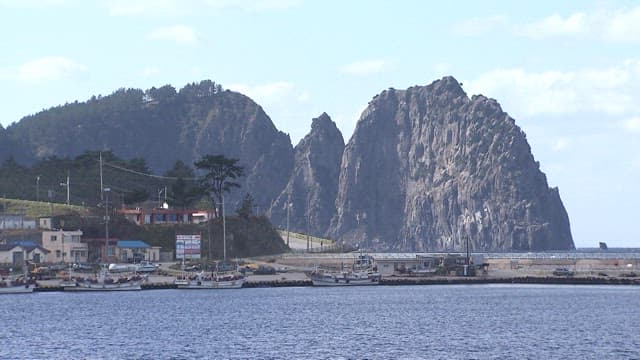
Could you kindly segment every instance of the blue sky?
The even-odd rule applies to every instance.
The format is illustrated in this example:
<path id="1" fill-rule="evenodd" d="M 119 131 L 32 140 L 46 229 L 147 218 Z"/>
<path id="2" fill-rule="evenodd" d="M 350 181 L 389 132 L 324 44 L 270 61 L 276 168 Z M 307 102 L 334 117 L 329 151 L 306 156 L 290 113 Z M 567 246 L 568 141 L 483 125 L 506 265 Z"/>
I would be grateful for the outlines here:
<path id="1" fill-rule="evenodd" d="M 389 87 L 401 89 L 415 85 L 425 85 L 447 74 L 461 81 L 468 95 L 482 94 L 496 99 L 524 131 L 551 186 L 557 186 L 570 217 L 574 239 L 578 247 L 596 246 L 602 240 L 613 246 L 640 246 L 640 236 L 631 225 L 638 219 L 640 157 L 640 3 L 632 1 L 477 1 L 435 2 L 430 1 L 190 0 L 87 1 L 79 0 L 0 0 L 0 99 L 0 122 L 5 127 L 29 114 L 67 102 L 83 101 L 96 94 L 106 95 L 121 87 L 147 88 L 169 84 L 179 88 L 189 82 L 210 79 L 248 95 L 261 104 L 279 129 L 290 134 L 294 145 L 310 130 L 311 119 L 326 111 L 349 140 L 361 112 L 374 95 Z"/>

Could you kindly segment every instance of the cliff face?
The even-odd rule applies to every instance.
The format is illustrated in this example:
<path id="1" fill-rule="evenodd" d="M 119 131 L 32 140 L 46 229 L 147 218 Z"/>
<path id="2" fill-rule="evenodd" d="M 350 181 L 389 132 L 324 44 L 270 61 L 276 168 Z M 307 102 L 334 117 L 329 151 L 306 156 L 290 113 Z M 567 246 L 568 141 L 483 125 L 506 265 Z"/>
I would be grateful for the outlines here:
<path id="1" fill-rule="evenodd" d="M 74 157 L 88 150 L 111 150 L 122 159 L 143 158 L 153 172 L 162 173 L 179 160 L 191 166 L 205 154 L 220 154 L 240 160 L 239 164 L 244 167 L 246 176 L 240 179 L 242 187 L 227 198 L 231 211 L 246 192 L 252 193 L 257 205 L 270 204 L 280 193 L 286 184 L 293 165 L 293 150 L 289 136 L 277 130 L 262 108 L 249 98 L 239 93 L 217 89 L 209 82 L 205 81 L 198 84 L 188 85 L 178 92 L 170 86 L 147 90 L 120 90 L 106 97 L 94 98 L 84 103 L 75 103 L 53 108 L 25 118 L 7 129 L 8 136 L 16 143 L 22 144 L 32 160 L 49 156 Z"/>
<path id="2" fill-rule="evenodd" d="M 273 224 L 286 229 L 287 206 L 290 202 L 289 217 L 289 228 L 293 231 L 306 233 L 308 231 L 315 235 L 321 235 L 325 233 L 332 218 L 335 214 L 335 200 L 337 195 L 340 164 L 345 144 L 341 133 L 327 114 L 324 113 L 312 121 L 311 131 L 294 149 L 295 154 L 294 169 L 285 188 L 273 204 L 270 210 L 270 217 Z"/>
<path id="3" fill-rule="evenodd" d="M 223 154 L 228 157 L 240 159 L 239 164 L 244 167 L 245 175 L 241 180 L 241 188 L 231 194 L 230 207 L 242 197 L 244 193 L 250 193 L 255 200 L 255 204 L 264 210 L 277 197 L 285 186 L 293 166 L 293 150 L 289 136 L 277 130 L 262 108 L 246 96 L 231 92 L 225 92 L 205 111 L 204 116 L 189 116 L 180 133 L 183 155 L 189 161 L 196 160 L 207 154 Z"/>
<path id="4" fill-rule="evenodd" d="M 161 173 L 179 160 L 190 165 L 205 154 L 220 154 L 239 159 L 247 175 L 240 180 L 242 187 L 226 197 L 227 211 L 232 212 L 245 193 L 250 193 L 261 210 L 265 208 L 273 224 L 285 229 L 288 203 L 290 230 L 328 236 L 367 248 L 418 251 L 462 251 L 468 238 L 473 250 L 533 250 L 570 249 L 574 247 L 567 215 L 556 189 L 549 189 L 546 179 L 532 155 L 524 133 L 494 100 L 479 96 L 468 98 L 456 80 L 446 77 L 429 85 L 401 90 L 390 89 L 374 97 L 360 119 L 353 135 L 346 147 L 341 132 L 325 113 L 313 120 L 311 132 L 293 149 L 288 135 L 279 132 L 260 106 L 244 95 L 223 90 L 211 80 L 189 85 L 178 91 L 170 86 L 146 90 L 119 90 L 106 97 L 93 98 L 84 103 L 67 104 L 28 117 L 0 132 L 0 160 L 12 156 L 20 162 L 50 156 L 73 157 L 89 150 L 109 150 L 122 159 L 143 158 L 154 172 Z"/>
<path id="5" fill-rule="evenodd" d="M 427 86 L 398 90 L 390 89 L 375 97 L 364 112 L 344 152 L 336 202 L 337 213 L 332 220 L 328 235 L 370 248 L 424 251 L 446 250 L 463 251 L 468 237 L 473 250 L 529 250 L 570 249 L 574 247 L 567 215 L 556 189 L 549 189 L 546 179 L 532 155 L 524 133 L 494 100 L 479 95 L 469 99 L 454 78 L 446 77 Z"/>

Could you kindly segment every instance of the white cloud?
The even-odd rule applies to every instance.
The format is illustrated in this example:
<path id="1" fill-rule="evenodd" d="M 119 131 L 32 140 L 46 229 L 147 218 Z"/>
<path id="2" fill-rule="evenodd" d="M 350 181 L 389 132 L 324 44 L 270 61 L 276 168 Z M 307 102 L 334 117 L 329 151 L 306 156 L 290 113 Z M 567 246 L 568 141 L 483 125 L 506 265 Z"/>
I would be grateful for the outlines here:
<path id="1" fill-rule="evenodd" d="M 640 42 L 640 5 L 628 11 L 622 10 L 618 11 L 610 18 L 605 27 L 603 37 L 607 40 L 619 42 Z"/>
<path id="2" fill-rule="evenodd" d="M 63 6 L 70 2 L 69 0 L 0 0 L 0 7 L 15 8 L 21 8 L 42 9 L 52 7 Z"/>
<path id="3" fill-rule="evenodd" d="M 556 152 L 558 152 L 564 150 L 570 145 L 571 141 L 571 139 L 567 137 L 562 137 L 554 139 L 552 146 L 552 150 Z"/>
<path id="4" fill-rule="evenodd" d="M 587 15 L 583 13 L 576 13 L 564 18 L 557 14 L 552 15 L 539 21 L 525 25 L 521 30 L 523 34 L 534 39 L 539 39 L 553 36 L 564 35 L 575 35 L 584 34 L 587 30 Z"/>
<path id="5" fill-rule="evenodd" d="M 302 4 L 302 0 L 204 0 L 204 3 L 214 10 L 232 10 L 236 9 L 246 11 L 253 11 L 253 12 L 269 10 L 281 10 L 296 7 Z"/>
<path id="6" fill-rule="evenodd" d="M 624 122 L 624 128 L 631 132 L 633 132 L 640 133 L 640 117 L 632 117 Z"/>
<path id="7" fill-rule="evenodd" d="M 173 15 L 183 13 L 188 10 L 188 2 L 173 0 L 103 0 L 103 5 L 107 10 L 110 15 L 117 16 L 127 16 L 150 15 L 156 16 L 159 15 Z"/>
<path id="8" fill-rule="evenodd" d="M 636 70 L 636 61 L 626 61 L 621 64 L 608 68 L 589 68 L 572 71 L 556 71 L 530 72 L 520 68 L 502 69 L 496 69 L 480 75 L 474 79 L 465 81 L 465 87 L 472 93 L 479 93 L 499 99 L 503 104 L 507 105 L 510 112 L 519 115 L 554 114 L 564 114 L 594 112 L 610 115 L 633 114 L 637 113 L 637 105 L 640 101 L 640 73 Z"/>
<path id="9" fill-rule="evenodd" d="M 284 81 L 280 81 L 272 83 L 252 86 L 244 84 L 230 84 L 227 88 L 234 91 L 237 91 L 250 97 L 255 101 L 261 104 L 264 103 L 271 103 L 283 100 L 287 98 L 295 97 L 293 96 L 295 85 L 292 83 Z"/>
<path id="10" fill-rule="evenodd" d="M 155 40 L 166 40 L 173 41 L 180 44 L 187 44 L 194 45 L 199 42 L 199 38 L 196 32 L 193 28 L 183 25 L 177 25 L 171 26 L 158 28 L 154 30 L 149 34 L 149 38 Z"/>
<path id="11" fill-rule="evenodd" d="M 302 103 L 306 103 L 309 102 L 310 98 L 310 96 L 309 92 L 305 91 L 303 91 L 298 95 L 297 100 Z"/>
<path id="12" fill-rule="evenodd" d="M 81 72 L 86 71 L 87 67 L 69 58 L 53 56 L 49 56 L 27 62 L 20 66 L 17 71 L 17 78 L 21 80 L 31 81 L 46 80 L 57 80 L 69 77 Z"/>
<path id="13" fill-rule="evenodd" d="M 480 18 L 473 18 L 454 24 L 453 28 L 453 32 L 455 35 L 468 36 L 478 36 L 483 35 L 491 31 L 507 26 L 509 22 L 508 16 L 502 15 L 495 15 L 490 17 Z"/>
<path id="14" fill-rule="evenodd" d="M 161 71 L 160 68 L 154 66 L 150 66 L 143 69 L 139 73 L 141 77 L 145 77 L 146 78 L 150 77 L 154 77 L 160 74 Z"/>
<path id="15" fill-rule="evenodd" d="M 354 62 L 343 66 L 339 69 L 342 73 L 350 75 L 356 75 L 360 76 L 376 74 L 384 70 L 389 64 L 384 60 L 378 59 L 372 59 L 368 60 Z"/>
<path id="16" fill-rule="evenodd" d="M 614 10 L 600 10 L 589 13 L 577 12 L 564 17 L 558 14 L 554 14 L 540 20 L 514 28 L 516 33 L 535 39 L 541 39 L 560 36 L 567 37 L 585 37 L 591 39 L 597 39 L 612 42 L 640 42 L 640 6 L 629 9 L 626 8 Z"/>
<path id="17" fill-rule="evenodd" d="M 640 6 L 608 10 L 600 9 L 589 12 L 575 12 L 567 15 L 553 14 L 522 25 L 514 23 L 506 15 L 497 15 L 481 18 L 473 18 L 459 22 L 453 25 L 453 34 L 464 36 L 475 36 L 484 35 L 488 32 L 502 30 L 510 31 L 515 34 L 537 40 L 555 37 L 561 37 L 580 38 L 612 42 L 633 43 L 640 42 Z"/>
<path id="18" fill-rule="evenodd" d="M 302 0 L 194 0 L 190 1 L 170 0 L 104 0 L 103 5 L 111 16 L 173 16 L 187 14 L 200 13 L 209 11 L 218 12 L 230 10 L 236 10 L 252 12 L 257 12 L 273 10 L 282 10 L 296 7 L 302 4 Z"/>

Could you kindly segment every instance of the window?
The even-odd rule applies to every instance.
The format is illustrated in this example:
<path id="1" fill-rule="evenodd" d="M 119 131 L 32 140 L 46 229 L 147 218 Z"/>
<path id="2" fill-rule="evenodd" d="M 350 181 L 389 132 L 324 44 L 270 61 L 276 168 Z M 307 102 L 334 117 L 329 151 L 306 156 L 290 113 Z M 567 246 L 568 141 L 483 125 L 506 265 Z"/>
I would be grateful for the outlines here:
<path id="1" fill-rule="evenodd" d="M 50 240 L 50 241 L 54 242 L 52 241 L 57 241 L 57 236 L 55 235 L 51 235 Z"/>
<path id="2" fill-rule="evenodd" d="M 61 256 L 61 252 L 60 250 L 56 250 L 56 258 L 60 258 Z"/>

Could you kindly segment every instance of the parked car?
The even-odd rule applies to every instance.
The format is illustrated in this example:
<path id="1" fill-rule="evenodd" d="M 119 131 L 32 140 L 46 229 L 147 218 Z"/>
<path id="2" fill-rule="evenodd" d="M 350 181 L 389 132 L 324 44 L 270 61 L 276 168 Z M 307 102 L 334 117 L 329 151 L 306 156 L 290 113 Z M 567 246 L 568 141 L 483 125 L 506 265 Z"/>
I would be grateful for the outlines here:
<path id="1" fill-rule="evenodd" d="M 193 264 L 195 265 L 189 265 L 184 267 L 184 270 L 187 271 L 200 271 L 201 269 L 201 267 L 197 264 Z"/>
<path id="2" fill-rule="evenodd" d="M 127 259 L 129 263 L 139 263 L 145 259 L 145 257 L 143 253 L 133 253 L 133 256 Z"/>
<path id="3" fill-rule="evenodd" d="M 276 269 L 274 267 L 266 265 L 260 265 L 257 270 L 254 271 L 254 274 L 259 275 L 271 275 L 276 273 Z"/>
<path id="4" fill-rule="evenodd" d="M 553 275 L 558 276 L 573 276 L 574 274 L 574 272 L 566 268 L 557 268 L 553 271 Z"/>
<path id="5" fill-rule="evenodd" d="M 83 263 L 76 263 L 72 265 L 73 270 L 80 272 L 89 272 L 94 271 L 94 267 L 92 265 Z"/>

